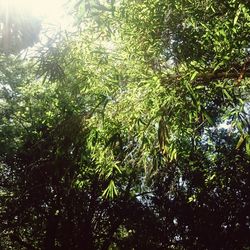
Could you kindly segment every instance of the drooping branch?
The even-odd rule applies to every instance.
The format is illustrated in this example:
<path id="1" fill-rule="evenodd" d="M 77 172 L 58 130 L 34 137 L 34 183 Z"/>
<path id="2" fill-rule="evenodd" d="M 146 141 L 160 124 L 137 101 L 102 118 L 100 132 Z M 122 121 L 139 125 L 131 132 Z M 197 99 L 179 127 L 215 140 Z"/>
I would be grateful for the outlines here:
<path id="1" fill-rule="evenodd" d="M 208 82 L 212 81 L 229 79 L 231 80 L 235 80 L 236 84 L 239 85 L 242 80 L 246 78 L 250 78 L 250 59 L 247 59 L 244 64 L 240 66 L 240 65 L 235 66 L 235 65 L 228 70 L 224 69 L 222 70 L 213 71 L 203 72 L 197 74 L 193 81 L 196 82 Z M 168 75 L 163 78 L 164 85 L 169 82 L 178 81 L 184 78 L 184 76 L 180 74 L 176 74 L 172 75 Z"/>

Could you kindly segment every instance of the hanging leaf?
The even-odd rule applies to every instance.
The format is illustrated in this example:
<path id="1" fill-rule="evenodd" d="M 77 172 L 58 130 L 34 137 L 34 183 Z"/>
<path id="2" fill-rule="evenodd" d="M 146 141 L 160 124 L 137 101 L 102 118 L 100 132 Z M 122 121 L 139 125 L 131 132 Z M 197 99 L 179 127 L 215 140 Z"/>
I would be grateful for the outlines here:
<path id="1" fill-rule="evenodd" d="M 243 5 L 239 4 L 239 7 L 236 13 L 233 23 L 234 27 L 236 25 L 239 18 L 241 12 L 242 6 Z"/>
<path id="2" fill-rule="evenodd" d="M 117 197 L 118 192 L 114 182 L 115 181 L 111 180 L 108 186 L 104 191 L 102 195 L 104 197 L 113 199 L 116 195 Z"/>
<path id="3" fill-rule="evenodd" d="M 241 135 L 241 136 L 236 146 L 236 149 L 239 149 L 242 144 L 245 140 L 246 136 L 245 135 Z"/>
<path id="4" fill-rule="evenodd" d="M 246 152 L 249 157 L 250 155 L 250 137 L 248 136 L 246 136 Z"/>

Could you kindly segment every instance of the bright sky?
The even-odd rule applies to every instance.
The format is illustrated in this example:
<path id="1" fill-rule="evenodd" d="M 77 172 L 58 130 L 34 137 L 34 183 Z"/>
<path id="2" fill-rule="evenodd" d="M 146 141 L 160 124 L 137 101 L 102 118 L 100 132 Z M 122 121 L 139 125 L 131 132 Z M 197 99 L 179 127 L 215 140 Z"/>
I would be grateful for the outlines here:
<path id="1" fill-rule="evenodd" d="M 65 0 L 0 0 L 0 6 L 5 6 L 9 5 L 9 8 L 24 9 L 30 12 L 35 16 L 40 17 L 44 17 L 45 19 L 44 21 L 62 28 L 66 28 L 73 22 L 71 17 L 66 13 L 65 3 L 69 1 Z"/>
<path id="2" fill-rule="evenodd" d="M 72 21 L 72 20 L 68 14 L 67 16 L 65 4 L 68 1 L 62 0 L 18 0 L 21 1 L 25 1 L 30 2 L 31 10 L 34 14 L 36 16 L 44 16 L 48 22 L 63 27 L 61 28 L 66 28 Z"/>

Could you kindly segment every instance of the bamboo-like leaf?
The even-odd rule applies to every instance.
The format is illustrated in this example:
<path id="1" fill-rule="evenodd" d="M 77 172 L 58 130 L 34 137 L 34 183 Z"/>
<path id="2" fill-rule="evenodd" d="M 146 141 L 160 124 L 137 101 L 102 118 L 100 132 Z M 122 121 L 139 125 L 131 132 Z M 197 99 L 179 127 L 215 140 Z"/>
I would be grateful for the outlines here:
<path id="1" fill-rule="evenodd" d="M 249 157 L 250 155 L 250 139 L 248 135 L 246 138 L 246 152 Z"/>
<path id="2" fill-rule="evenodd" d="M 241 136 L 236 146 L 236 149 L 239 149 L 242 144 L 245 140 L 246 136 L 245 138 L 245 135 L 241 135 Z"/>
<path id="3" fill-rule="evenodd" d="M 111 199 L 115 197 L 113 196 L 117 196 L 118 192 L 114 182 L 112 179 L 109 184 L 105 190 L 104 191 L 102 195 L 103 196 L 107 198 L 111 198 Z"/>
<path id="4" fill-rule="evenodd" d="M 208 114 L 206 111 L 202 111 L 202 112 L 206 119 L 209 123 L 211 125 L 215 124 L 214 123 L 212 119 Z"/>
<path id="5" fill-rule="evenodd" d="M 191 76 L 190 80 L 193 81 L 197 75 L 198 73 L 196 70 Z"/>
<path id="6" fill-rule="evenodd" d="M 233 99 L 230 95 L 226 89 L 223 89 L 222 91 L 225 96 L 230 100 L 234 100 Z"/>
<path id="7" fill-rule="evenodd" d="M 241 12 L 242 5 L 240 4 L 235 16 L 233 23 L 234 27 L 236 25 Z"/>

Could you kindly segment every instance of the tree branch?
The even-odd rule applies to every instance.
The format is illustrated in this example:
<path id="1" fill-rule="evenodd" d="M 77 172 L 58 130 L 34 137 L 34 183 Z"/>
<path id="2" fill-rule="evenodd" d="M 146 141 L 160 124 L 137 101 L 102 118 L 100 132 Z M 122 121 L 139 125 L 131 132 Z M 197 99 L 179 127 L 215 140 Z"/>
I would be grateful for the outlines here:
<path id="1" fill-rule="evenodd" d="M 242 79 L 249 78 L 250 78 L 250 69 L 249 64 L 250 66 L 250 61 L 247 61 L 239 70 L 235 68 L 230 71 L 218 71 L 212 72 L 198 73 L 195 79 L 194 78 L 194 82 L 203 82 L 228 79 L 234 79 L 235 81 L 238 86 Z M 163 80 L 167 80 L 164 83 L 165 86 L 167 82 L 178 81 L 182 79 L 184 77 L 180 74 L 175 74 L 177 75 L 169 75 L 164 77 Z"/>

